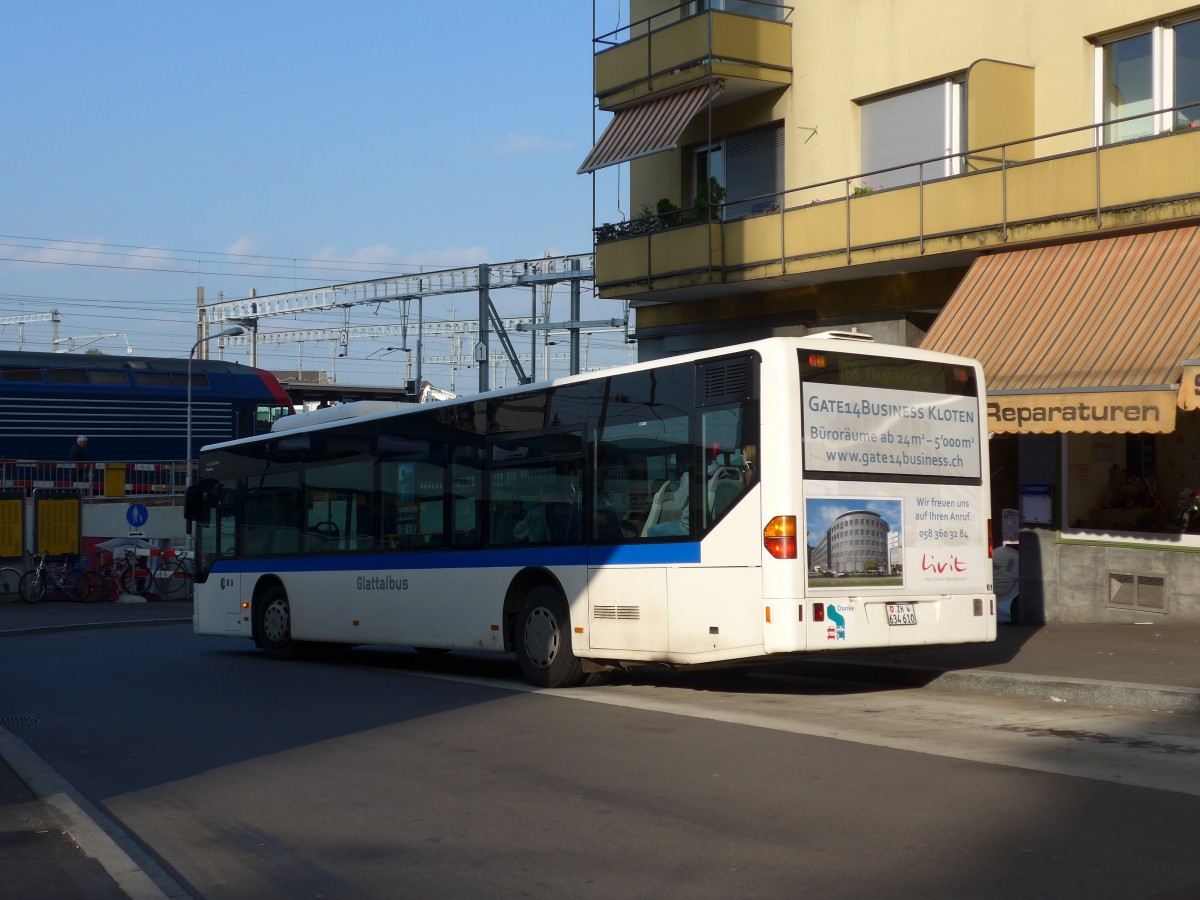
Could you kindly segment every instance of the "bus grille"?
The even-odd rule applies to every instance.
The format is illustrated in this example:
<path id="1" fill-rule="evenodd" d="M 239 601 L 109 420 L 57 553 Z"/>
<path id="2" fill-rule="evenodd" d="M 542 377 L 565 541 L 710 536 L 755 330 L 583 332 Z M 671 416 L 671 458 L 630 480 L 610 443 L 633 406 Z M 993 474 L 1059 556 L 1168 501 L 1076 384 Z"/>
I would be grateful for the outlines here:
<path id="1" fill-rule="evenodd" d="M 754 396 L 756 367 L 753 358 L 747 356 L 705 362 L 697 365 L 697 378 L 695 388 L 696 407 L 701 408 L 729 403 L 743 402 Z"/>
<path id="2" fill-rule="evenodd" d="M 624 605 L 595 605 L 593 609 L 593 619 L 622 620 L 640 620 L 640 607 Z"/>

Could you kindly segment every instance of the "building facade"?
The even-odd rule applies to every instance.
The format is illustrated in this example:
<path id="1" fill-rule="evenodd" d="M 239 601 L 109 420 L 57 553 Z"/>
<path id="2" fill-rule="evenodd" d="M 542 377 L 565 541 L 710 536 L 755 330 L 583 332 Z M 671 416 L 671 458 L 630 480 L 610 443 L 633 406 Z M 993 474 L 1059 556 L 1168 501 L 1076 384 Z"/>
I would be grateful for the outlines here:
<path id="1" fill-rule="evenodd" d="M 972 355 L 983 361 L 988 381 L 995 523 L 1005 507 L 1020 512 L 1021 618 L 1025 622 L 1200 621 L 1200 524 L 1189 512 L 1200 473 L 1200 126 L 1200 6 L 1150 0 L 1016 1 L 1001 7 L 917 0 L 812 0 L 803 4 L 748 0 L 631 0 L 621 28 L 594 36 L 595 98 L 603 130 L 580 172 L 623 172 L 624 219 L 596 223 L 595 274 L 599 296 L 630 300 L 641 357 L 648 359 L 757 337 L 856 327 L 880 340 Z"/>
<path id="2" fill-rule="evenodd" d="M 862 573 L 887 574 L 892 570 L 889 561 L 889 538 L 891 534 L 887 521 L 873 511 L 853 510 L 839 516 L 811 551 L 809 560 L 810 568 L 837 575 Z"/>

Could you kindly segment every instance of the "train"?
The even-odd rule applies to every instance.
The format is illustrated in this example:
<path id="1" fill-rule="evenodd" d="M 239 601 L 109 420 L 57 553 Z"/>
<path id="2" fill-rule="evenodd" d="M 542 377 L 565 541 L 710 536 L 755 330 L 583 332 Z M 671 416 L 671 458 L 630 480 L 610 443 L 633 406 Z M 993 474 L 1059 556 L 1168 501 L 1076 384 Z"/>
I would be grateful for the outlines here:
<path id="1" fill-rule="evenodd" d="M 159 462 L 195 459 L 201 446 L 269 431 L 275 420 L 294 411 L 293 403 L 272 373 L 237 363 L 218 360 L 191 361 L 191 445 L 188 449 L 188 359 L 11 351 L 0 351 L 0 459 L 66 461 L 78 436 L 88 437 L 83 459 L 98 462 Z"/>

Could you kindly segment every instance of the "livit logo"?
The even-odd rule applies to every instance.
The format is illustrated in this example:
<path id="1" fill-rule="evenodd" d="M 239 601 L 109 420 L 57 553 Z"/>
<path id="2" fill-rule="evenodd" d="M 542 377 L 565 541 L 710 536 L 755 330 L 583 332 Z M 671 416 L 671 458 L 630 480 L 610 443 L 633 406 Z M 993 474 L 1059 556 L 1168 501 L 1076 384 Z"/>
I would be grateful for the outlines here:
<path id="1" fill-rule="evenodd" d="M 949 560 L 941 560 L 935 556 L 923 553 L 921 563 L 921 572 L 932 572 L 939 575 L 950 573 L 955 574 L 962 573 L 967 570 L 967 565 L 955 555 L 951 555 Z"/>

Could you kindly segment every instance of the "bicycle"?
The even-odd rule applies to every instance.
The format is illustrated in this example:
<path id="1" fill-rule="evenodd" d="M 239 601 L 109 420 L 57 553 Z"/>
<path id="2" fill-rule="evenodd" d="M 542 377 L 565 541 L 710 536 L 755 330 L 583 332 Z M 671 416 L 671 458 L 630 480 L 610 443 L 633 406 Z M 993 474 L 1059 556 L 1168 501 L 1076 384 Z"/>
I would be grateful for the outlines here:
<path id="1" fill-rule="evenodd" d="M 0 601 L 13 601 L 19 596 L 22 573 L 20 569 L 10 566 L 0 567 Z"/>
<path id="2" fill-rule="evenodd" d="M 141 594 L 149 591 L 152 577 L 146 564 L 131 549 L 126 549 L 122 557 L 109 556 L 110 561 L 101 565 L 97 572 L 91 573 L 95 578 L 94 596 L 89 599 L 103 599 L 116 602 L 125 594 Z"/>
<path id="3" fill-rule="evenodd" d="M 188 560 L 178 556 L 165 556 L 160 560 L 158 568 L 152 573 L 157 595 L 163 600 L 177 600 L 190 598 L 193 586 L 193 574 Z"/>
<path id="4" fill-rule="evenodd" d="M 40 554 L 29 553 L 32 564 L 32 568 L 21 576 L 19 590 L 22 599 L 31 604 L 43 601 L 49 588 L 73 600 L 84 601 L 92 594 L 91 581 L 74 558 L 69 556 L 58 562 L 51 563 L 47 559 L 48 553 L 44 551 Z"/>

